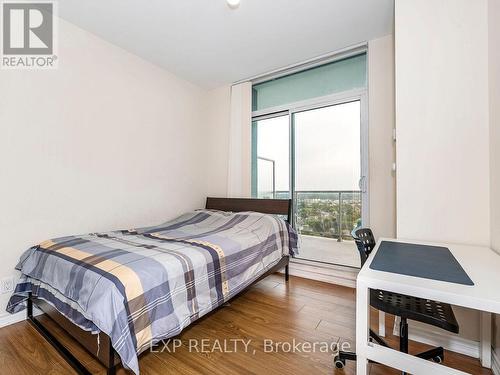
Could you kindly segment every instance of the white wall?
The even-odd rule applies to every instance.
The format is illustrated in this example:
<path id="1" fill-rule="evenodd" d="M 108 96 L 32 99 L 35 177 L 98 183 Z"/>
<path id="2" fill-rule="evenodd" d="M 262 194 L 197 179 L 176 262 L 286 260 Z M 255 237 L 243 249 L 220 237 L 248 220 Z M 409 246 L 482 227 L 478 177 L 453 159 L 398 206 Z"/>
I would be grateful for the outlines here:
<path id="1" fill-rule="evenodd" d="M 51 71 L 0 71 L 0 213 L 0 277 L 14 275 L 14 267 L 23 250 L 49 237 L 160 223 L 184 211 L 202 206 L 208 189 L 207 184 L 214 146 L 206 142 L 210 130 L 203 109 L 207 99 L 206 92 L 131 54 L 61 20 L 59 26 L 59 69 Z M 211 185 L 210 192 L 215 195 L 226 192 L 221 186 Z M 0 295 L 0 311 L 4 311 L 8 295 Z"/>
<path id="2" fill-rule="evenodd" d="M 207 178 L 208 186 L 207 196 L 227 196 L 227 191 L 228 183 L 227 178 L 229 165 L 228 161 L 230 125 L 230 102 L 231 86 L 225 86 L 209 91 L 206 106 L 206 120 L 203 122 L 211 129 L 205 141 L 205 148 L 208 149 L 208 155 L 211 159 L 209 174 Z"/>
<path id="3" fill-rule="evenodd" d="M 402 0 L 395 3 L 396 99 L 397 148 L 397 231 L 399 237 L 427 240 L 457 242 L 485 245 L 490 243 L 489 207 L 488 80 L 487 11 L 486 0 Z"/>
<path id="4" fill-rule="evenodd" d="M 490 167 L 491 177 L 490 181 L 491 187 L 491 246 L 500 253 L 500 196 L 498 193 L 500 190 L 500 0 L 489 0 L 489 95 L 490 133 Z"/>
<path id="5" fill-rule="evenodd" d="M 500 195 L 497 193 L 500 192 L 500 47 L 500 0 L 489 0 L 488 8 L 489 18 L 489 97 L 490 143 L 490 189 L 491 193 L 490 197 L 491 201 L 490 211 L 491 215 L 491 247 L 495 250 L 500 253 Z M 494 345 L 497 357 L 500 358 L 500 317 L 497 315 L 495 319 Z"/>
<path id="6" fill-rule="evenodd" d="M 395 237 L 396 217 L 396 193 L 395 176 L 392 170 L 392 165 L 395 161 L 395 145 L 392 134 L 394 126 L 394 39 L 391 34 L 382 38 L 369 41 L 368 50 L 368 69 L 369 85 L 368 90 L 369 100 L 369 148 L 370 226 L 377 237 Z"/>
<path id="7" fill-rule="evenodd" d="M 489 190 L 488 66 L 487 0 L 402 0 L 395 3 L 396 116 L 397 138 L 397 235 L 401 238 L 490 245 Z M 478 313 L 456 309 L 463 338 L 478 340 Z"/>
<path id="8" fill-rule="evenodd" d="M 229 197 L 251 197 L 251 130 L 252 86 L 251 82 L 243 82 L 243 83 L 232 85 L 230 91 L 230 122 L 228 151 L 227 155 L 228 159 L 227 192 Z"/>

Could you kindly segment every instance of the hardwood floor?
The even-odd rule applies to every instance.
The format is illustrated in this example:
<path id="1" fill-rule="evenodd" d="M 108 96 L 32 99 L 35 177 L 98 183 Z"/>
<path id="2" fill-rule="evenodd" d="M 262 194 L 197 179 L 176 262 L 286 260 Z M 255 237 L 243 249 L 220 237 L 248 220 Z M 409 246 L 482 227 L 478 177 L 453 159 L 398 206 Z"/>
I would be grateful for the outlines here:
<path id="1" fill-rule="evenodd" d="M 198 322 L 184 331 L 178 338 L 183 342 L 172 354 L 174 342 L 166 346 L 160 345 L 152 352 L 144 353 L 140 359 L 141 374 L 338 374 L 351 375 L 355 373 L 355 365 L 351 361 L 343 371 L 334 369 L 331 351 L 326 352 L 323 342 L 330 345 L 338 342 L 354 344 L 355 293 L 352 289 L 294 277 L 286 284 L 281 275 L 273 275 L 258 283 L 228 305 Z M 73 370 L 43 338 L 26 322 L 22 322 L 0 329 L 0 374 L 73 374 Z M 474 374 L 491 374 L 490 370 L 482 369 L 478 360 L 446 351 L 446 365 Z M 58 336 L 87 367 L 92 373 L 105 374 L 104 368 L 72 340 L 60 332 Z M 372 375 L 398 374 L 400 372 L 373 363 L 369 369 Z M 289 344 L 294 338 L 297 343 L 318 343 L 314 352 L 307 346 L 302 347 L 302 352 L 290 352 Z M 425 345 L 411 342 L 410 353 L 425 350 Z M 271 346 L 263 340 L 272 340 L 274 344 L 285 342 L 269 354 Z M 209 349 L 220 349 L 225 344 L 232 353 L 223 353 L 218 350 L 208 353 Z M 397 347 L 398 340 L 389 334 L 387 339 L 392 346 Z M 391 333 L 392 317 L 387 316 L 387 330 Z M 121 368 L 117 374 L 124 375 L 129 373 Z"/>

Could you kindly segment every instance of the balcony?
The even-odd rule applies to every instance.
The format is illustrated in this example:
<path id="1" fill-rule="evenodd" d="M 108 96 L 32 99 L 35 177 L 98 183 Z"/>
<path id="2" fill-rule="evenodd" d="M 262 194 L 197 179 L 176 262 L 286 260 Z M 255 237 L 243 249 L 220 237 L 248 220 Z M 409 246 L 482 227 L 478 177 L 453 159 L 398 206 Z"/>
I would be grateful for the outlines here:
<path id="1" fill-rule="evenodd" d="M 335 239 L 318 237 L 305 235 L 300 235 L 300 253 L 296 258 L 306 260 L 338 265 L 360 268 L 360 261 L 359 254 L 356 248 L 354 241 L 350 240 L 339 242 Z"/>
<path id="2" fill-rule="evenodd" d="M 360 267 L 360 261 L 358 251 L 351 235 L 352 230 L 361 225 L 361 191 L 341 191 L 296 191 L 294 203 L 295 217 L 295 226 L 300 235 L 301 249 L 298 258 L 313 261 L 353 267 Z M 288 198 L 289 193 L 284 191 L 278 191 L 259 194 L 260 198 Z"/>
<path id="3" fill-rule="evenodd" d="M 295 219 L 296 227 L 301 236 L 301 252 L 298 258 L 309 260 L 360 268 L 360 260 L 356 246 L 351 235 L 352 230 L 361 225 L 361 191 L 296 191 Z"/>

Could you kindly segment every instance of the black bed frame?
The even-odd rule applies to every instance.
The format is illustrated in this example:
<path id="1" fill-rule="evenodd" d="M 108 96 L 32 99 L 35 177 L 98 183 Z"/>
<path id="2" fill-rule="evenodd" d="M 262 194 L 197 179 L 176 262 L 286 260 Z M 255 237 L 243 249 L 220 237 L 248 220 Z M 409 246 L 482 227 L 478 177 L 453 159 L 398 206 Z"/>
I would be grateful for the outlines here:
<path id="1" fill-rule="evenodd" d="M 73 368 L 79 375 L 92 375 L 87 369 L 54 335 L 49 327 L 44 325 L 33 313 L 33 306 L 35 306 L 72 337 L 93 357 L 106 367 L 108 375 L 115 375 L 120 359 L 112 347 L 110 337 L 102 333 L 98 344 L 96 336 L 78 327 L 50 305 L 30 293 L 27 302 L 27 319 L 33 326 L 59 353 Z M 217 198 L 207 197 L 205 209 L 210 209 L 235 212 L 250 211 L 286 216 L 289 223 L 291 222 L 292 208 L 292 200 L 236 198 Z M 284 256 L 281 260 L 247 288 L 264 278 L 284 268 L 286 282 L 289 278 L 289 256 Z M 245 288 L 231 299 L 235 298 L 247 289 Z"/>

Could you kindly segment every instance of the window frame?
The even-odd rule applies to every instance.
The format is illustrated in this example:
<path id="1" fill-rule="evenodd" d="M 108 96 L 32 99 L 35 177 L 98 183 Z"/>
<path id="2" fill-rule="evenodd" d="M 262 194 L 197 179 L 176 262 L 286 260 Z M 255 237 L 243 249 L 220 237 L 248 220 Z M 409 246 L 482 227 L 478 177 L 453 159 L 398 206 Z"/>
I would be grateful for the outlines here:
<path id="1" fill-rule="evenodd" d="M 278 111 L 280 112 L 275 112 L 263 114 L 264 115 L 254 116 L 252 114 L 251 123 L 251 193 L 252 197 L 257 198 L 257 186 L 258 182 L 256 177 L 257 175 L 257 158 L 258 160 L 257 151 L 257 134 L 254 125 L 257 121 L 265 120 L 273 118 L 285 116 L 289 116 L 289 111 Z"/>
<path id="2" fill-rule="evenodd" d="M 289 175 L 290 197 L 295 200 L 295 148 L 294 136 L 295 130 L 293 122 L 294 114 L 300 112 L 357 101 L 360 101 L 360 125 L 361 175 L 359 185 L 361 191 L 362 213 L 362 220 L 363 226 L 369 226 L 369 139 L 368 116 L 368 87 L 358 88 L 328 95 L 255 111 L 252 111 L 251 124 L 252 128 L 255 121 L 286 115 L 288 115 L 289 123 Z M 256 142 L 252 133 L 251 143 L 252 155 L 251 177 L 252 189 L 252 196 L 254 192 L 254 175 L 256 172 L 256 164 L 254 164 L 254 152 L 256 155 Z M 292 225 L 295 227 L 296 216 L 295 205 L 292 205 Z"/>

